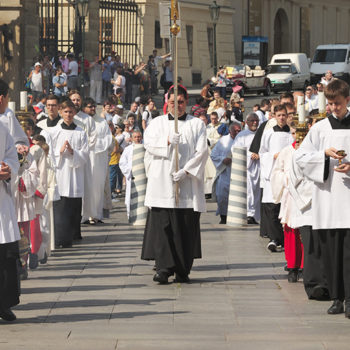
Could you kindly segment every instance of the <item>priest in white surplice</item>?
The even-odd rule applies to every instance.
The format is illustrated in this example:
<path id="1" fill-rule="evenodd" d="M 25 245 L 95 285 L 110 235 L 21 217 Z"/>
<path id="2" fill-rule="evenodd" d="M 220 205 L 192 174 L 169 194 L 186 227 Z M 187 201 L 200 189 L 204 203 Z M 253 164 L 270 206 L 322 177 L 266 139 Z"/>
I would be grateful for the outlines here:
<path id="1" fill-rule="evenodd" d="M 237 122 L 233 122 L 229 128 L 229 134 L 224 136 L 217 142 L 210 155 L 213 162 L 216 168 L 216 176 L 214 181 L 213 190 L 213 195 L 217 202 L 217 210 L 216 215 L 220 215 L 221 220 L 219 224 L 226 224 L 228 205 L 228 201 L 230 185 L 231 171 L 231 166 L 232 160 L 231 151 L 232 145 L 236 136 L 241 130 L 241 125 Z"/>
<path id="2" fill-rule="evenodd" d="M 265 213 L 261 213 L 261 217 L 266 219 L 265 226 L 270 241 L 268 245 L 268 249 L 273 252 L 276 252 L 277 246 L 282 245 L 283 247 L 284 238 L 283 229 L 279 219 L 280 204 L 275 204 L 274 201 L 270 180 L 273 167 L 280 151 L 285 147 L 292 144 L 294 140 L 290 132 L 289 126 L 287 124 L 287 108 L 283 105 L 277 105 L 274 109 L 275 118 L 278 124 L 263 134 L 259 153 L 261 170 L 260 177 L 260 182 L 263 189 L 263 194 L 262 201 L 265 205 L 261 208 Z"/>
<path id="3" fill-rule="evenodd" d="M 330 296 L 334 304 L 328 309 L 328 314 L 338 314 L 344 312 L 344 300 L 345 302 L 345 317 L 350 318 L 350 217 L 349 213 L 350 203 L 350 160 L 347 155 L 350 151 L 350 113 L 347 108 L 350 101 L 348 84 L 338 79 L 331 82 L 325 89 L 325 95 L 332 112 L 328 118 L 317 123 L 312 127 L 296 153 L 296 161 L 308 178 L 313 181 L 312 210 L 312 227 L 320 236 L 321 259 L 324 263 L 326 277 Z"/>
<path id="4" fill-rule="evenodd" d="M 84 130 L 82 129 L 73 122 L 73 118 L 75 113 L 75 106 L 69 99 L 60 104 L 60 113 L 63 119 L 62 123 L 57 125 L 54 130 L 50 131 L 51 139 L 50 146 L 53 152 L 56 172 L 58 191 L 61 199 L 53 202 L 55 234 L 55 245 L 64 248 L 72 246 L 73 239 L 81 236 L 80 224 L 82 203 L 82 199 L 84 195 L 84 169 L 87 162 L 89 150 L 87 136 Z"/>
<path id="5" fill-rule="evenodd" d="M 90 152 L 90 159 L 92 170 L 92 191 L 93 197 L 92 206 L 97 215 L 92 218 L 96 221 L 102 223 L 103 215 L 104 195 L 104 191 L 108 170 L 108 153 L 112 145 L 113 139 L 110 129 L 105 119 L 97 115 L 96 114 L 96 102 L 91 98 L 85 98 L 83 104 L 83 112 L 90 116 L 94 120 L 96 128 L 96 142 L 94 148 L 94 152 Z"/>
<path id="6" fill-rule="evenodd" d="M 186 114 L 188 95 L 184 87 L 179 87 L 178 103 L 179 125 L 179 133 L 175 133 L 174 126 L 175 97 L 173 88 L 169 89 L 168 96 L 168 103 L 169 115 L 159 116 L 151 121 L 144 134 L 144 145 L 146 150 L 145 161 L 145 168 L 148 180 L 146 192 L 145 206 L 151 207 L 147 220 L 144 238 L 142 258 L 146 260 L 156 260 L 156 266 L 157 272 L 154 277 L 154 281 L 161 283 L 168 283 L 168 277 L 175 273 L 177 282 L 187 282 L 194 258 L 201 258 L 200 237 L 200 213 L 206 210 L 204 191 L 204 170 L 208 154 L 206 130 L 204 123 L 197 118 Z M 178 143 L 179 153 L 179 171 L 175 172 L 175 147 Z M 175 201 L 175 182 L 179 183 L 179 205 Z"/>
<path id="7" fill-rule="evenodd" d="M 139 131 L 134 131 L 132 134 L 132 144 L 125 148 L 122 154 L 119 162 L 119 166 L 121 171 L 125 177 L 126 181 L 125 203 L 126 205 L 128 219 L 130 214 L 131 194 L 132 167 L 133 153 L 133 144 L 141 144 L 142 140 L 142 133 Z"/>
<path id="8" fill-rule="evenodd" d="M 260 162 L 258 156 L 249 151 L 250 146 L 254 137 L 259 124 L 259 117 L 254 113 L 250 113 L 246 119 L 247 126 L 248 128 L 239 133 L 236 137 L 232 146 L 232 150 L 235 147 L 245 147 L 247 150 L 247 224 L 256 224 L 260 219 L 260 173 Z"/>
<path id="9" fill-rule="evenodd" d="M 96 133 L 96 125 L 94 119 L 92 118 L 81 110 L 82 104 L 82 99 L 79 92 L 75 90 L 71 90 L 68 96 L 74 104 L 76 108 L 76 113 L 74 117 L 74 123 L 85 131 L 87 135 L 88 141 L 89 151 L 89 155 L 85 169 L 85 183 L 83 203 L 82 216 L 82 221 L 85 223 L 95 224 L 93 217 L 97 217 L 97 212 L 93 205 L 93 186 L 91 186 L 92 180 L 92 173 L 93 171 L 90 159 L 94 151 L 95 146 L 97 138 Z"/>
<path id="10" fill-rule="evenodd" d="M 10 309 L 19 303 L 19 298 L 20 292 L 18 280 L 18 273 L 19 255 L 18 242 L 20 238 L 13 198 L 11 194 L 10 186 L 9 182 L 11 177 L 15 177 L 19 168 L 19 164 L 14 140 L 11 136 L 9 130 L 0 121 L 0 318 L 9 321 L 13 321 L 17 318 Z M 0 79 L 0 119 L 7 108 L 8 100 L 8 84 Z"/>

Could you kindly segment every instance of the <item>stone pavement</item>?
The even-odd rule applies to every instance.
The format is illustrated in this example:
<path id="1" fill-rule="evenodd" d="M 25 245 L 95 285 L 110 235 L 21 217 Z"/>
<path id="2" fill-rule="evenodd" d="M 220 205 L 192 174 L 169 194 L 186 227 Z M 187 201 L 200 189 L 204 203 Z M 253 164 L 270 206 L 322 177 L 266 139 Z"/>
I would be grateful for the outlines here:
<path id="1" fill-rule="evenodd" d="M 350 323 L 343 315 L 329 316 L 325 313 L 330 303 L 307 300 L 302 283 L 288 284 L 283 268 L 285 259 L 282 253 L 269 253 L 266 249 L 266 240 L 258 238 L 258 227 L 234 229 L 218 224 L 214 204 L 208 203 L 208 213 L 202 216 L 202 233 L 203 259 L 195 261 L 190 284 L 157 285 L 152 280 L 152 263 L 140 260 L 143 228 L 128 226 L 123 203 L 116 203 L 110 220 L 96 227 L 84 227 L 84 240 L 71 249 L 55 251 L 45 266 L 41 265 L 36 271 L 30 271 L 28 280 L 23 282 L 21 303 L 14 309 L 19 321 L 11 325 L 0 321 L 0 350 L 80 349 L 89 350 L 179 350 L 275 349 L 294 350 L 349 349 Z"/>

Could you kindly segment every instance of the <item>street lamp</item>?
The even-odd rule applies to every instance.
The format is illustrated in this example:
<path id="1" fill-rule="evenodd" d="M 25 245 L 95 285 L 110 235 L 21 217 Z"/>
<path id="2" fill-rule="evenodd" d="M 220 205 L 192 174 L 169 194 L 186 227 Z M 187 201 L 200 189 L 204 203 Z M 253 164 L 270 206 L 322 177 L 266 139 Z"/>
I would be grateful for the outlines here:
<path id="1" fill-rule="evenodd" d="M 214 2 L 209 6 L 210 14 L 213 24 L 213 33 L 214 59 L 214 73 L 215 77 L 217 73 L 217 58 L 216 39 L 216 26 L 218 22 L 220 13 L 220 7 L 221 6 L 217 5 L 216 1 L 212 1 Z"/>
<path id="2" fill-rule="evenodd" d="M 86 25 L 85 18 L 86 18 L 88 14 L 88 10 L 89 0 L 76 0 L 75 4 L 76 6 L 77 13 L 80 20 L 81 26 L 82 24 L 81 43 L 81 55 L 80 70 L 81 92 L 83 99 L 84 97 L 85 90 L 84 69 L 84 63 L 85 57 L 84 59 L 85 47 L 85 23 Z"/>

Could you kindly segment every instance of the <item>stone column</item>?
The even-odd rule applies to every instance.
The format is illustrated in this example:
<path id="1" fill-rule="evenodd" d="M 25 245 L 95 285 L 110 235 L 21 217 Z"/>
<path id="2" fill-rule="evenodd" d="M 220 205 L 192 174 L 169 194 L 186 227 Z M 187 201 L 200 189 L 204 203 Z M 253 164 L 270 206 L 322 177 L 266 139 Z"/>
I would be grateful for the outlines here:
<path id="1" fill-rule="evenodd" d="M 85 46 L 85 58 L 91 62 L 94 58 L 99 52 L 99 22 L 100 18 L 99 13 L 99 0 L 90 0 L 89 5 L 89 12 L 88 17 L 86 20 Z"/>

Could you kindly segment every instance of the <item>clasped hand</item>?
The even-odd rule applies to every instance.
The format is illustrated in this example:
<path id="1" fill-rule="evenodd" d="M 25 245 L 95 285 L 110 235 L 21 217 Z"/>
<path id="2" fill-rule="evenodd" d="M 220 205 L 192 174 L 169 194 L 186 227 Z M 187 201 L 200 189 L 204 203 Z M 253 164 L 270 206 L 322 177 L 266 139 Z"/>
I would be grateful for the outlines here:
<path id="1" fill-rule="evenodd" d="M 73 150 L 71 146 L 68 141 L 69 140 L 66 140 L 61 148 L 60 152 L 61 154 L 65 152 L 66 150 L 71 154 L 73 154 Z"/>
<path id="2" fill-rule="evenodd" d="M 11 169 L 6 163 L 2 161 L 0 164 L 1 165 L 0 170 L 0 180 L 4 180 L 5 181 L 11 178 Z"/>
<path id="3" fill-rule="evenodd" d="M 177 172 L 172 173 L 173 179 L 174 182 L 178 182 L 185 178 L 187 174 L 187 172 L 183 169 L 181 169 Z"/>

